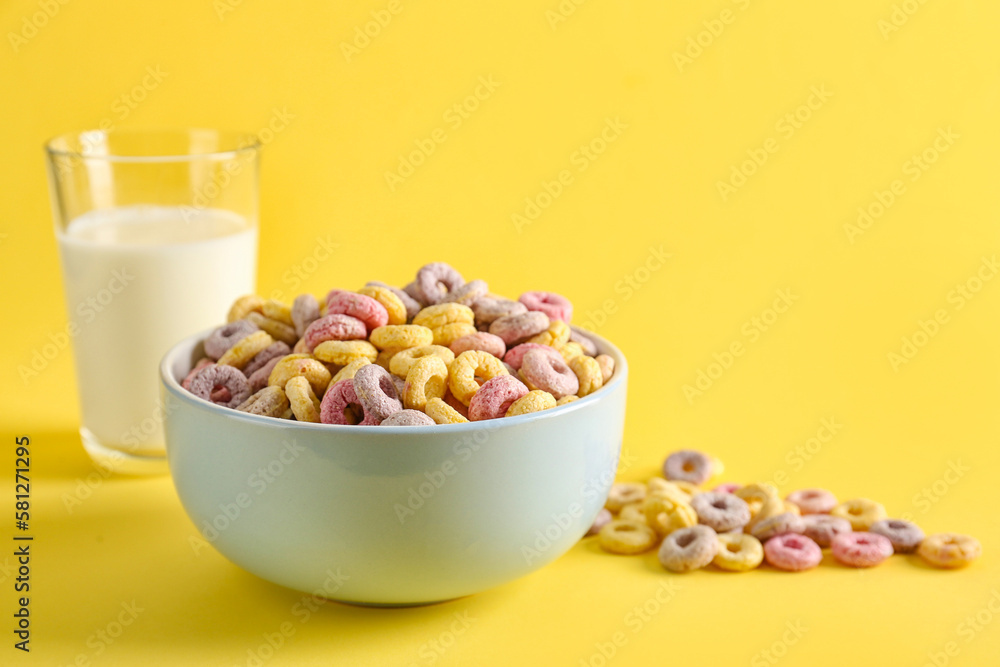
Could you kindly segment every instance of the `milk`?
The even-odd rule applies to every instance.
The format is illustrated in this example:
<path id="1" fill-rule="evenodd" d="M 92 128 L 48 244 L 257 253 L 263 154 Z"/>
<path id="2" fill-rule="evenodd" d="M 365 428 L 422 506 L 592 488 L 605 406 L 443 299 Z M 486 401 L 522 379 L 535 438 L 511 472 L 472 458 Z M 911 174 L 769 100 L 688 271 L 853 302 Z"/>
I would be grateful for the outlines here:
<path id="1" fill-rule="evenodd" d="M 89 436 L 103 446 L 137 456 L 163 456 L 162 416 L 158 385 L 158 363 L 167 350 L 184 337 L 223 322 L 227 311 L 236 296 L 254 292 L 257 239 L 256 224 L 230 212 L 176 207 L 138 206 L 93 211 L 71 221 L 66 230 L 57 232 L 72 334 L 85 444 Z"/>

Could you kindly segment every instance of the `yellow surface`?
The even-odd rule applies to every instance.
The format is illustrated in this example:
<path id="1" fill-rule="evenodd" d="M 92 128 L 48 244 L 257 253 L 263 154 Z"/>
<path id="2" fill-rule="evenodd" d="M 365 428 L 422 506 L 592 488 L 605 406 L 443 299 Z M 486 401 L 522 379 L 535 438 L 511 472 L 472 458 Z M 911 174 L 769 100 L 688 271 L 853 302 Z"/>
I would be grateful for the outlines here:
<path id="1" fill-rule="evenodd" d="M 249 665 L 270 633 L 293 631 L 267 665 L 603 664 L 599 651 L 620 640 L 610 664 L 771 665 L 762 651 L 774 649 L 781 665 L 876 665 L 995 664 L 1000 648 L 1000 537 L 996 529 L 1000 381 L 1000 280 L 975 283 L 998 252 L 1000 5 L 984 1 L 803 3 L 790 0 L 715 2 L 446 2 L 284 3 L 247 0 L 144 2 L 17 0 L 0 4 L 0 185 L 0 267 L 4 289 L 2 416 L 5 480 L 13 474 L 13 434 L 29 434 L 33 442 L 32 653 L 27 660 L 12 648 L 12 548 L 1 549 L 2 664 L 187 665 Z M 472 598 L 427 608 L 385 611 L 328 604 L 303 617 L 297 594 L 258 580 L 208 550 L 196 555 L 186 541 L 193 531 L 167 479 L 100 479 L 79 448 L 71 354 L 62 350 L 36 379 L 23 383 L 17 369 L 66 325 L 40 145 L 49 134 L 103 124 L 125 127 L 180 125 L 273 129 L 263 162 L 260 289 L 289 300 L 299 291 L 358 286 L 370 278 L 402 283 L 425 260 L 446 260 L 505 295 L 545 287 L 572 297 L 578 317 L 621 345 L 633 364 L 622 479 L 644 479 L 671 449 L 697 446 L 722 457 L 732 480 L 784 479 L 783 490 L 811 484 L 883 500 L 892 515 L 910 514 L 929 531 L 957 530 L 979 536 L 986 554 L 969 570 L 941 573 L 901 556 L 871 572 L 825 565 L 815 572 L 669 575 L 650 556 L 613 558 L 587 542 L 533 576 Z M 366 47 L 346 53 L 342 46 L 389 4 L 397 11 Z M 889 357 L 936 315 L 945 321 L 906 364 Z M 384 175 L 428 140 L 436 150 L 402 182 Z M 143 610 L 110 645 L 95 633 L 110 629 L 132 601 Z M 513 219 L 547 188 L 559 196 L 527 224 Z M 892 203 L 865 228 L 844 229 L 879 197 Z M 754 155 L 762 165 L 724 191 L 718 185 Z M 331 257 L 306 276 L 322 241 L 338 245 Z M 613 142 L 591 159 L 580 148 L 602 135 Z M 478 92 L 477 109 L 463 117 L 452 107 Z M 826 419 L 837 423 L 836 434 L 811 443 Z M 912 158 L 927 149 L 934 162 L 922 169 Z M 643 620 L 630 610 L 646 604 L 657 612 Z"/>

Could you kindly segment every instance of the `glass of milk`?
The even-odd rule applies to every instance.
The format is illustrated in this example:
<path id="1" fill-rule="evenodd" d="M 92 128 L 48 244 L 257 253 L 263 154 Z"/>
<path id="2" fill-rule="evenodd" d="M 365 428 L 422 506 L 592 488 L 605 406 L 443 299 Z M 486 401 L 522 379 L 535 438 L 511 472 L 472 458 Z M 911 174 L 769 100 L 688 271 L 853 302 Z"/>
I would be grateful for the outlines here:
<path id="1" fill-rule="evenodd" d="M 203 129 L 162 131 L 100 130 L 57 136 L 46 145 L 55 230 L 60 251 L 81 410 L 81 436 L 85 449 L 99 466 L 125 474 L 153 474 L 167 471 L 162 431 L 163 407 L 158 390 L 157 365 L 167 350 L 181 338 L 222 323 L 232 302 L 241 295 L 255 292 L 257 237 L 259 144 L 254 136 Z"/>

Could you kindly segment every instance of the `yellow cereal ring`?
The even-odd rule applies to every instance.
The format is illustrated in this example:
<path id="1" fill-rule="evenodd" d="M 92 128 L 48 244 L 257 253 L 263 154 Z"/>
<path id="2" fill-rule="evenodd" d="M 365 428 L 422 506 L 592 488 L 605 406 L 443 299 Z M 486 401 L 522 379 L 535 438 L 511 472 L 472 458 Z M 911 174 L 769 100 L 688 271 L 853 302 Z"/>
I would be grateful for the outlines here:
<path id="1" fill-rule="evenodd" d="M 541 390 L 532 390 L 512 403 L 508 409 L 505 416 L 510 417 L 546 410 L 556 406 L 556 399 L 548 392 Z"/>
<path id="2" fill-rule="evenodd" d="M 557 343 L 552 346 L 555 349 L 561 354 L 567 363 L 577 356 L 584 355 L 585 353 L 582 346 L 578 342 L 569 341 L 571 342 Z"/>
<path id="3" fill-rule="evenodd" d="M 526 342 L 540 344 L 550 346 L 567 343 L 570 339 L 571 331 L 568 324 L 558 319 L 551 319 L 548 330 L 528 338 Z"/>
<path id="4" fill-rule="evenodd" d="M 316 358 L 322 361 L 339 365 L 348 365 L 352 361 L 358 358 L 365 358 L 374 363 L 378 356 L 378 350 L 368 341 L 361 340 L 339 341 L 332 340 L 321 343 L 314 349 L 313 354 Z"/>
<path id="5" fill-rule="evenodd" d="M 290 408 L 297 421 L 320 423 L 320 402 L 317 398 L 307 378 L 301 375 L 290 378 L 284 386 L 286 395 L 290 402 Z"/>
<path id="6" fill-rule="evenodd" d="M 264 316 L 288 325 L 294 327 L 294 322 L 291 313 L 291 307 L 277 300 L 272 299 L 264 302 L 261 312 Z"/>
<path id="7" fill-rule="evenodd" d="M 603 386 L 603 378 L 599 364 L 594 358 L 582 354 L 569 359 L 569 366 L 577 377 L 579 382 L 579 389 L 577 393 L 580 397 L 587 396 Z"/>
<path id="8" fill-rule="evenodd" d="M 352 379 L 358 370 L 365 365 L 372 363 L 368 358 L 362 357 L 357 357 L 339 370 L 332 378 L 328 386 L 331 386 L 344 379 Z"/>
<path id="9" fill-rule="evenodd" d="M 298 341 L 298 337 L 293 326 L 289 325 L 256 312 L 250 312 L 246 319 L 252 322 L 275 339 L 284 342 L 289 345 L 294 345 Z"/>
<path id="10" fill-rule="evenodd" d="M 751 535 L 736 533 L 723 533 L 718 536 L 719 548 L 712 562 L 721 569 L 736 572 L 744 572 L 758 567 L 762 562 L 764 555 L 763 547 L 760 541 Z"/>
<path id="11" fill-rule="evenodd" d="M 305 377 L 316 394 L 322 396 L 331 380 L 331 373 L 321 362 L 308 355 L 286 355 L 273 368 L 268 378 L 268 385 L 284 388 L 289 380 L 294 377 L 301 376 Z"/>
<path id="12" fill-rule="evenodd" d="M 917 549 L 917 554 L 933 566 L 944 568 L 955 568 L 967 565 L 979 557 L 982 551 L 981 544 L 975 538 L 966 535 L 945 533 L 931 535 L 924 538 Z"/>
<path id="13" fill-rule="evenodd" d="M 599 364 L 602 374 L 603 383 L 607 383 L 613 375 L 615 367 L 615 362 L 614 358 L 606 354 L 600 354 L 595 357 L 595 359 Z"/>
<path id="14" fill-rule="evenodd" d="M 472 397 L 478 390 L 480 385 L 477 381 L 477 376 L 484 382 L 499 375 L 505 375 L 509 373 L 499 359 L 486 352 L 478 350 L 468 350 L 457 356 L 450 366 L 449 379 L 449 386 L 454 397 L 460 401 L 463 405 L 468 406 Z"/>
<path id="15" fill-rule="evenodd" d="M 420 325 L 433 329 L 452 323 L 465 323 L 472 324 L 474 320 L 474 312 L 467 306 L 456 303 L 440 303 L 422 309 L 413 319 L 413 324 Z"/>
<path id="16" fill-rule="evenodd" d="M 644 484 L 633 482 L 616 482 L 610 487 L 605 503 L 605 508 L 614 513 L 620 512 L 623 507 L 630 504 L 642 502 L 646 496 L 646 489 Z"/>
<path id="17" fill-rule="evenodd" d="M 221 365 L 229 365 L 241 369 L 255 356 L 276 341 L 265 331 L 257 331 L 240 340 L 220 357 L 217 363 Z"/>
<path id="18" fill-rule="evenodd" d="M 376 347 L 380 349 L 394 348 L 403 349 L 431 345 L 434 339 L 434 334 L 429 328 L 419 325 L 412 325 L 402 324 L 400 325 L 389 325 L 378 327 L 371 331 L 369 341 Z"/>
<path id="19" fill-rule="evenodd" d="M 646 498 L 644 502 L 644 510 L 648 524 L 654 528 L 659 535 L 665 536 L 679 529 L 693 526 L 698 524 L 697 512 L 687 502 L 677 502 L 662 495 L 654 494 Z"/>
<path id="20" fill-rule="evenodd" d="M 874 501 L 862 498 L 856 498 L 839 504 L 831 510 L 830 515 L 848 520 L 851 524 L 853 531 L 867 531 L 874 522 L 888 518 L 884 506 Z"/>
<path id="21" fill-rule="evenodd" d="M 656 540 L 656 533 L 644 523 L 633 521 L 614 520 L 603 526 L 598 535 L 599 544 L 602 548 L 610 553 L 628 555 L 641 553 L 651 548 Z"/>
<path id="22" fill-rule="evenodd" d="M 440 398 L 430 398 L 425 405 L 425 413 L 433 419 L 438 424 L 445 424 L 466 423 L 469 421 L 457 411 Z"/>
<path id="23" fill-rule="evenodd" d="M 437 356 L 429 355 L 416 360 L 411 366 L 406 378 L 403 393 L 403 401 L 406 408 L 420 410 L 425 410 L 428 400 L 435 398 L 442 399 L 447 388 L 448 368 L 444 361 Z"/>
<path id="24" fill-rule="evenodd" d="M 767 500 L 771 498 L 778 498 L 778 492 L 777 487 L 769 482 L 751 484 L 741 487 L 734 492 L 735 495 L 747 502 L 750 507 L 751 512 L 751 516 L 755 516 Z"/>
<path id="25" fill-rule="evenodd" d="M 644 506 L 642 502 L 637 502 L 635 503 L 631 503 L 622 507 L 618 514 L 617 518 L 621 520 L 641 523 L 645 524 L 646 520 L 644 512 Z"/>
<path id="26" fill-rule="evenodd" d="M 388 325 L 401 325 L 406 324 L 407 318 L 407 314 L 406 307 L 398 296 L 386 288 L 378 286 L 366 286 L 357 291 L 358 293 L 374 299 L 384 306 L 388 314 Z"/>
<path id="27" fill-rule="evenodd" d="M 235 300 L 230 309 L 227 316 L 227 322 L 230 323 L 241 319 L 245 319 L 250 312 L 261 312 L 265 301 L 259 296 L 251 294 L 239 297 Z"/>
<path id="28" fill-rule="evenodd" d="M 374 363 L 389 371 L 392 358 L 401 351 L 401 348 L 391 347 L 380 351 Z"/>
<path id="29" fill-rule="evenodd" d="M 391 373 L 399 377 L 405 378 L 407 375 L 411 366 L 418 359 L 430 355 L 438 356 L 445 362 L 446 366 L 450 366 L 455 357 L 454 352 L 447 347 L 436 345 L 429 345 L 420 347 L 404 349 L 392 357 L 389 364 L 389 369 Z"/>
<path id="30" fill-rule="evenodd" d="M 564 396 L 557 401 L 556 404 L 558 406 L 564 405 L 570 403 L 579 399 L 579 396 L 573 395 Z"/>
<path id="31" fill-rule="evenodd" d="M 292 352 L 296 354 L 309 354 L 309 349 L 305 338 L 301 338 L 295 345 L 292 349 Z"/>
<path id="32" fill-rule="evenodd" d="M 464 336 L 473 334 L 478 331 L 472 323 L 457 322 L 443 325 L 435 328 L 431 330 L 433 337 L 432 344 L 437 345 L 448 346 L 456 340 Z"/>
<path id="33" fill-rule="evenodd" d="M 660 477 L 653 477 L 648 481 L 647 486 L 648 495 L 659 495 L 678 503 L 689 503 L 693 495 L 675 482 L 669 481 Z"/>
<path id="34" fill-rule="evenodd" d="M 745 533 L 752 533 L 755 526 L 765 520 L 785 512 L 785 501 L 778 497 L 769 497 L 758 504 L 757 498 L 752 498 L 747 501 L 751 511 L 751 519 L 744 527 Z"/>

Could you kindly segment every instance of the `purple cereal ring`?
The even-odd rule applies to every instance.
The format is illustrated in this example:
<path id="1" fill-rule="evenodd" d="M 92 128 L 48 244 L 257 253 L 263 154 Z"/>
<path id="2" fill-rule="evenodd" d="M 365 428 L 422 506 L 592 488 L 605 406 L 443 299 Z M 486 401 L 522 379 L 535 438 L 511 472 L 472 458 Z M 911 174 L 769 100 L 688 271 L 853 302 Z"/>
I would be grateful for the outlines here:
<path id="1" fill-rule="evenodd" d="M 327 300 L 327 315 L 342 314 L 350 316 L 362 321 L 369 332 L 377 327 L 384 326 L 388 323 L 388 313 L 385 307 L 376 300 L 368 296 L 351 292 L 339 292 Z"/>
<path id="2" fill-rule="evenodd" d="M 291 310 L 291 317 L 297 336 L 302 337 L 310 324 L 321 317 L 319 302 L 312 294 L 305 293 L 295 298 Z"/>
<path id="3" fill-rule="evenodd" d="M 292 353 L 291 348 L 285 343 L 281 341 L 277 341 L 266 348 L 253 357 L 247 365 L 242 369 L 244 374 L 249 377 L 255 372 L 266 365 L 272 359 L 288 355 Z"/>
<path id="4" fill-rule="evenodd" d="M 190 382 L 189 391 L 199 397 L 225 407 L 234 408 L 244 402 L 251 395 L 249 383 L 245 375 L 238 369 L 232 366 L 212 364 L 201 369 Z M 229 399 L 223 402 L 221 393 L 215 393 L 222 388 L 228 389 Z M 220 399 L 219 401 L 213 400 L 213 396 Z"/>
<path id="5" fill-rule="evenodd" d="M 281 387 L 273 386 L 267 386 L 252 395 L 239 405 L 235 409 L 251 414 L 280 418 L 289 409 L 289 400 Z"/>
<path id="6" fill-rule="evenodd" d="M 431 304 L 425 303 L 423 296 L 419 290 L 416 281 L 412 281 L 403 287 L 402 290 L 420 305 L 421 309 Z"/>
<path id="7" fill-rule="evenodd" d="M 658 558 L 663 567 L 673 572 L 681 573 L 699 569 L 711 563 L 719 548 L 719 541 L 715 531 L 704 525 L 696 525 L 675 530 L 667 535 L 661 544 L 658 554 Z"/>
<path id="8" fill-rule="evenodd" d="M 832 509 L 838 505 L 838 501 L 832 493 L 823 489 L 801 489 L 793 492 L 788 495 L 786 499 L 790 502 L 798 506 L 803 515 L 812 514 L 828 514 Z"/>
<path id="9" fill-rule="evenodd" d="M 377 364 L 368 364 L 357 370 L 353 379 L 353 388 L 367 415 L 376 422 L 380 422 L 392 414 L 403 409 L 396 387 L 389 372 Z"/>
<path id="10" fill-rule="evenodd" d="M 558 351 L 549 346 L 536 343 L 523 343 L 509 349 L 502 360 L 516 370 L 520 370 L 522 364 L 524 355 L 531 350 L 539 350 L 553 358 L 562 358 Z"/>
<path id="11" fill-rule="evenodd" d="M 693 496 L 690 503 L 697 514 L 699 523 L 706 525 L 718 532 L 724 532 L 743 527 L 750 521 L 751 515 L 749 505 L 742 499 L 730 493 L 714 492 L 703 492 Z"/>
<path id="12" fill-rule="evenodd" d="M 482 297 L 470 304 L 475 316 L 475 322 L 477 326 L 488 326 L 501 317 L 524 314 L 528 312 L 526 307 L 520 302 L 502 298 L 488 297 Z"/>
<path id="13" fill-rule="evenodd" d="M 722 483 L 713 488 L 712 491 L 722 493 L 726 493 L 730 494 L 735 493 L 735 491 L 741 488 L 741 484 L 729 482 L 731 483 Z"/>
<path id="14" fill-rule="evenodd" d="M 848 520 L 826 514 L 808 514 L 801 517 L 804 528 L 803 533 L 823 548 L 828 548 L 834 538 L 838 535 L 852 532 L 852 526 Z"/>
<path id="15" fill-rule="evenodd" d="M 407 321 L 412 320 L 415 316 L 424 306 L 404 290 L 387 284 L 380 281 L 368 281 L 365 286 L 382 287 L 389 290 L 398 297 L 405 307 L 406 311 Z"/>
<path id="16" fill-rule="evenodd" d="M 199 360 L 187 375 L 181 383 L 181 386 L 185 389 L 189 389 L 190 383 L 200 370 L 214 363 L 212 359 L 206 357 Z"/>
<path id="17" fill-rule="evenodd" d="M 520 371 L 531 385 L 549 393 L 557 400 L 565 396 L 576 394 L 579 389 L 579 379 L 561 357 L 557 359 L 536 350 L 531 350 L 524 355 Z"/>
<path id="18" fill-rule="evenodd" d="M 488 286 L 486 282 L 482 280 L 473 280 L 451 291 L 443 298 L 441 302 L 453 302 L 468 305 L 485 296 L 488 292 Z"/>
<path id="19" fill-rule="evenodd" d="M 485 382 L 471 398 L 468 413 L 470 421 L 476 421 L 500 418 L 505 416 L 507 411 L 512 403 L 528 393 L 528 389 L 524 384 L 514 377 L 509 375 L 499 375 Z"/>
<path id="20" fill-rule="evenodd" d="M 530 311 L 519 315 L 504 316 L 494 321 L 489 328 L 489 332 L 502 338 L 507 346 L 511 346 L 548 329 L 550 322 L 548 316 L 543 313 L 535 311 Z"/>
<path id="21" fill-rule="evenodd" d="M 754 525 L 750 532 L 755 537 L 760 541 L 764 542 L 775 536 L 792 533 L 801 534 L 805 533 L 805 525 L 802 517 L 791 512 L 785 512 L 761 520 Z"/>
<path id="22" fill-rule="evenodd" d="M 672 481 L 677 480 L 685 481 L 697 485 L 705 483 L 712 476 L 713 466 L 711 459 L 703 453 L 693 450 L 680 450 L 669 455 L 664 463 L 663 469 L 665 478 Z"/>
<path id="23" fill-rule="evenodd" d="M 388 418 L 381 422 L 381 426 L 414 426 L 435 425 L 434 420 L 421 411 L 412 409 L 404 409 L 390 415 Z"/>
<path id="24" fill-rule="evenodd" d="M 311 323 L 304 333 L 303 338 L 306 347 L 309 353 L 320 343 L 332 340 L 364 340 L 367 336 L 367 331 L 365 323 L 359 319 L 345 314 L 335 313 L 324 316 Z"/>
<path id="25" fill-rule="evenodd" d="M 595 342 L 589 337 L 576 331 L 571 329 L 570 337 L 570 341 L 579 343 L 588 356 L 596 357 L 598 354 L 598 350 Z"/>
<path id="26" fill-rule="evenodd" d="M 416 282 L 416 288 L 421 298 L 417 300 L 430 305 L 441 303 L 446 296 L 464 285 L 465 281 L 459 272 L 449 265 L 442 262 L 433 262 L 422 267 L 417 271 Z"/>
<path id="27" fill-rule="evenodd" d="M 321 403 L 321 422 L 328 424 L 351 425 L 377 425 L 377 422 L 366 413 L 355 391 L 352 379 L 345 379 L 336 383 L 326 391 Z"/>
<path id="28" fill-rule="evenodd" d="M 467 350 L 479 350 L 487 352 L 502 360 L 506 352 L 506 346 L 503 339 L 495 335 L 484 332 L 477 332 L 477 333 L 465 335 L 453 341 L 449 347 L 456 356 Z"/>
<path id="29" fill-rule="evenodd" d="M 249 383 L 251 392 L 256 393 L 268 385 L 270 375 L 274 367 L 283 357 L 278 356 L 269 360 L 261 367 L 252 373 L 249 377 Z"/>
<path id="30" fill-rule="evenodd" d="M 838 535 L 831 541 L 831 550 L 834 557 L 837 561 L 846 566 L 859 568 L 872 567 L 879 564 L 894 553 L 892 544 L 888 538 L 877 533 L 859 532 L 851 532 Z"/>
<path id="31" fill-rule="evenodd" d="M 236 343 L 259 329 L 257 325 L 250 321 L 240 319 L 217 328 L 204 341 L 205 354 L 214 360 L 218 359 Z"/>
<path id="32" fill-rule="evenodd" d="M 818 544 L 806 536 L 792 533 L 772 537 L 764 545 L 764 555 L 767 562 L 774 567 L 782 570 L 795 572 L 810 569 L 818 565 L 822 559 L 822 551 Z"/>
<path id="33" fill-rule="evenodd" d="M 916 525 L 908 521 L 897 519 L 884 519 L 876 522 L 869 527 L 869 532 L 878 534 L 887 538 L 892 545 L 895 553 L 913 553 L 919 546 L 925 536 L 924 532 Z"/>
<path id="34" fill-rule="evenodd" d="M 544 313 L 551 319 L 561 320 L 567 324 L 571 321 L 573 308 L 569 300 L 558 294 L 542 291 L 530 291 L 521 295 L 519 301 L 526 306 L 529 311 L 535 311 Z"/>

